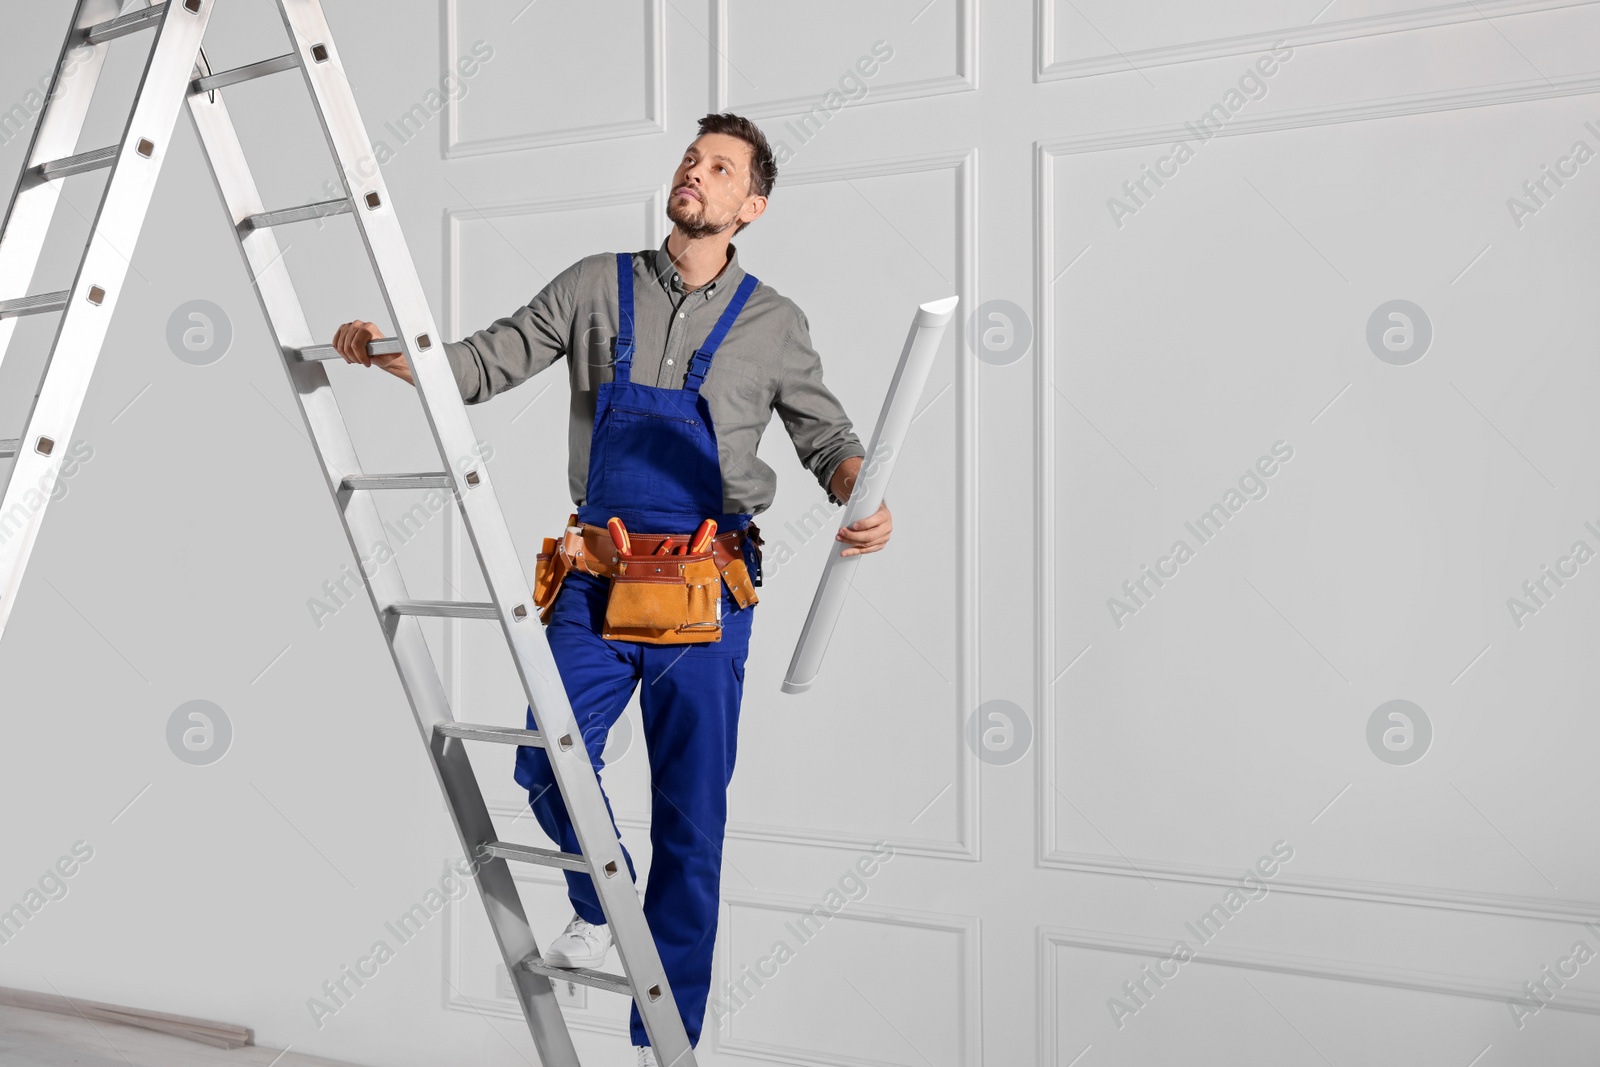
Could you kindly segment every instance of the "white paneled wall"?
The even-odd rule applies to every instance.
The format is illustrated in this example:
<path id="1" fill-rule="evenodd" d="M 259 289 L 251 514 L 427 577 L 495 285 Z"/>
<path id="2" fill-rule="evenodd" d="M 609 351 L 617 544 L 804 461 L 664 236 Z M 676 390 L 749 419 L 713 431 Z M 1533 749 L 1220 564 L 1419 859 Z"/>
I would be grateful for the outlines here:
<path id="1" fill-rule="evenodd" d="M 1600 869 L 1592 847 L 1596 600 L 1585 552 L 1600 551 L 1600 499 L 1594 488 L 1600 137 L 1599 7 L 1591 0 L 1236 0 L 1203 6 L 1166 0 L 916 0 L 863 4 L 325 0 L 441 327 L 455 339 L 513 311 L 581 255 L 660 244 L 670 171 L 707 110 L 757 117 L 781 155 L 768 215 L 737 239 L 743 265 L 804 308 L 833 389 L 868 435 L 915 303 L 962 298 L 892 486 L 894 545 L 864 567 L 817 687 L 798 698 L 778 692 L 835 517 L 775 419 L 760 453 L 779 473 L 732 791 L 717 964 L 701 1063 L 797 1065 L 1589 1064 L 1600 1037 Z M 320 618 L 309 606 L 351 564 L 188 124 L 182 121 L 78 435 L 95 450 L 53 511 L 0 655 L 7 732 L 0 908 L 20 899 L 79 840 L 95 855 L 0 951 L 0 983 L 247 1023 L 262 1043 L 381 1067 L 534 1062 L 476 898 L 450 899 L 402 943 L 390 927 L 439 883 L 455 841 L 380 638 L 361 601 Z M 537 543 L 566 517 L 566 380 L 558 368 L 471 412 L 530 571 Z M 294 84 L 262 82 L 227 91 L 271 208 L 321 198 L 333 172 Z M 292 232 L 285 256 L 317 329 L 384 314 L 349 228 L 333 220 Z M 335 366 L 335 387 L 364 457 L 393 470 L 427 462 L 428 441 L 409 389 L 389 378 Z M 57 47 L 71 4 L 53 0 L 12 11 L 0 49 L 0 172 L 20 167 L 32 87 Z M 459 622 L 429 632 L 463 719 L 519 725 L 525 708 L 497 636 Z M 477 596 L 477 578 L 458 524 L 438 517 L 405 543 L 399 564 L 416 596 Z M 270 0 L 219 0 L 208 51 L 218 69 L 285 51 Z M 630 849 L 647 865 L 648 772 L 631 708 L 604 774 Z M 197 768 L 168 750 L 169 717 L 194 698 L 225 709 L 234 735 L 223 760 Z M 625 1002 L 574 987 L 568 1015 L 592 1063 L 628 1061 Z M 168 321 L 197 298 L 224 308 L 234 335 L 226 357 L 197 368 L 168 349 Z M 49 330 L 25 322 L 0 378 L 0 438 L 24 416 Z M 474 754 L 504 837 L 539 843 L 506 752 Z M 559 878 L 518 871 L 525 901 L 546 937 L 568 917 Z M 312 1003 L 381 941 L 394 955 L 330 1015 Z M 97 186 L 75 178 L 61 231 L 84 228 Z M 107 81 L 131 91 L 132 62 L 115 55 Z M 1384 718 L 1400 699 L 1428 724 Z M 1014 305 L 1010 323 L 968 314 Z"/>

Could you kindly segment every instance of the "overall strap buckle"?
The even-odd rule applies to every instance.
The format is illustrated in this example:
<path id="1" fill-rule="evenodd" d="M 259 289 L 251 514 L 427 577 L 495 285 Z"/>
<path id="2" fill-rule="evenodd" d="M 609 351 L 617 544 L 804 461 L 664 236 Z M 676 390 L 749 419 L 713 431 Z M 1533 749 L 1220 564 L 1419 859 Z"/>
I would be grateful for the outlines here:
<path id="1" fill-rule="evenodd" d="M 754 275 L 746 273 L 734 295 L 705 341 L 694 353 L 684 387 L 690 392 L 698 393 L 714 356 L 749 297 L 760 281 Z"/>

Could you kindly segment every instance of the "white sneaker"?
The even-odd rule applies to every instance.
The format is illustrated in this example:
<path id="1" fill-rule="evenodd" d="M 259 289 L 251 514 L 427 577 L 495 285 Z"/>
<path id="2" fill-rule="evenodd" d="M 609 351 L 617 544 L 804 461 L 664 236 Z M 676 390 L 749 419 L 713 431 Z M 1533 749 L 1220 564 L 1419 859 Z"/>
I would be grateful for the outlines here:
<path id="1" fill-rule="evenodd" d="M 636 1067 L 659 1067 L 658 1062 L 655 1057 L 652 1048 L 648 1046 L 635 1046 L 637 1057 Z"/>
<path id="2" fill-rule="evenodd" d="M 613 944 L 612 932 L 607 924 L 590 924 L 575 914 L 563 933 L 548 946 L 543 955 L 544 961 L 552 966 L 568 968 L 596 968 L 605 960 Z"/>

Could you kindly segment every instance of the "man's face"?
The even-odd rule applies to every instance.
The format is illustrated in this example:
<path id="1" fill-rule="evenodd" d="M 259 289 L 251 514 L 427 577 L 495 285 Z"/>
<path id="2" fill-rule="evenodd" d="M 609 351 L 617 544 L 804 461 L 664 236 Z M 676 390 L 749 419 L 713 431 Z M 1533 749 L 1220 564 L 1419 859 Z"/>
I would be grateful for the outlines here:
<path id="1" fill-rule="evenodd" d="M 708 133 L 697 138 L 686 151 L 675 172 L 667 207 L 668 218 L 690 238 L 708 237 L 752 219 L 760 213 L 758 202 L 764 206 L 764 198 L 750 195 L 753 150 L 744 140 L 725 134 Z"/>

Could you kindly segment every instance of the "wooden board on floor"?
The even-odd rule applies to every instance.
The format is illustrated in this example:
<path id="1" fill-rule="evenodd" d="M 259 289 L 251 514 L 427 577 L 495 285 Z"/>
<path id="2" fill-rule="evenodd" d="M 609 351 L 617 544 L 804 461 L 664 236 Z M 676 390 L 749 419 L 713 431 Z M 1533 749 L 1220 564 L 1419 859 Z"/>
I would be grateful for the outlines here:
<path id="1" fill-rule="evenodd" d="M 0 987 L 0 1005 L 70 1016 L 88 1020 L 119 1023 L 149 1029 L 224 1049 L 245 1047 L 253 1043 L 253 1033 L 246 1027 L 142 1009 L 113 1005 L 54 994 Z"/>
<path id="2" fill-rule="evenodd" d="M 208 1047 L 181 1038 L 117 1022 L 95 1020 L 0 1005 L 0 1062 L 7 1067 L 352 1067 L 356 1065 L 255 1046 L 226 1050 Z"/>

